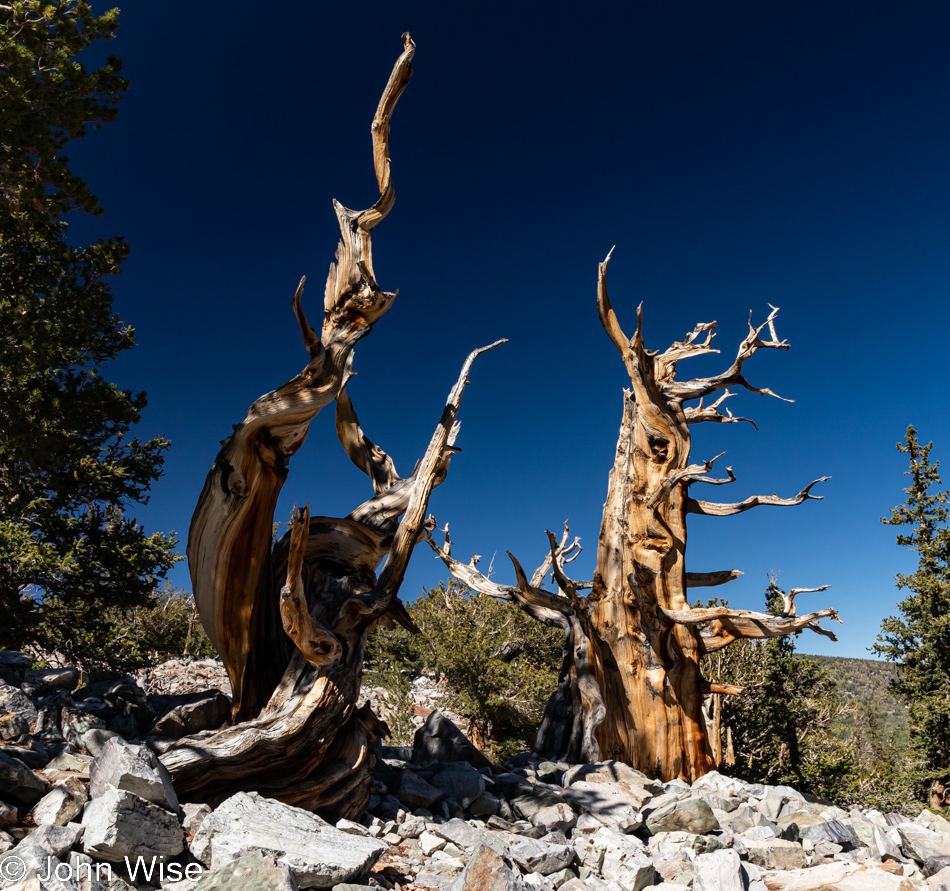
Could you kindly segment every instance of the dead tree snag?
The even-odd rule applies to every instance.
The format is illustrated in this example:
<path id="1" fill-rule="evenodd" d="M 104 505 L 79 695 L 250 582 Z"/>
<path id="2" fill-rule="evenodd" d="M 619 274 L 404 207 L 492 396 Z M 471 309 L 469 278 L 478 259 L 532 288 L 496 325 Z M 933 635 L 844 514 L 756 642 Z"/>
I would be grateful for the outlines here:
<path id="1" fill-rule="evenodd" d="M 447 532 L 445 545 L 429 542 L 456 577 L 479 592 L 510 600 L 538 619 L 565 629 L 564 659 L 558 688 L 551 697 L 535 743 L 538 753 L 572 762 L 616 758 L 665 781 L 679 776 L 691 782 L 714 767 L 714 751 L 708 738 L 702 700 L 710 694 L 739 695 L 740 688 L 708 683 L 701 675 L 701 658 L 739 639 L 782 636 L 804 628 L 834 637 L 817 623 L 822 617 L 839 618 L 832 608 L 797 616 L 793 597 L 812 588 L 790 591 L 784 616 L 724 608 L 692 609 L 687 601 L 687 588 L 724 584 L 741 574 L 736 570 L 705 573 L 685 572 L 686 522 L 689 513 L 726 517 L 761 505 L 796 505 L 819 497 L 810 493 L 817 479 L 792 498 L 758 495 L 730 505 L 694 499 L 689 492 L 694 484 L 724 485 L 736 480 L 730 467 L 721 478 L 710 476 L 716 459 L 690 464 L 691 424 L 752 422 L 721 408 L 731 386 L 776 397 L 771 390 L 754 386 L 744 377 L 743 364 L 759 349 L 788 349 L 775 332 L 776 308 L 758 328 L 751 324 L 732 364 L 720 375 L 683 381 L 676 379 L 677 364 L 694 356 L 717 352 L 711 345 L 716 322 L 702 323 L 663 353 L 647 350 L 643 343 L 641 309 L 633 338 L 626 337 L 609 300 L 605 281 L 609 257 L 600 265 L 597 300 L 601 323 L 623 359 L 632 385 L 625 393 L 621 429 L 600 530 L 595 574 L 592 582 L 573 582 L 564 569 L 580 545 L 564 536 L 559 543 L 549 531 L 550 555 L 530 580 L 512 555 L 517 585 L 501 586 L 453 558 Z M 539 587 L 550 572 L 556 593 Z M 718 395 L 706 406 L 702 400 Z"/>
<path id="2" fill-rule="evenodd" d="M 353 348 L 388 310 L 396 295 L 379 288 L 372 263 L 372 233 L 394 204 L 389 147 L 390 115 L 410 79 L 414 42 L 404 34 L 404 48 L 387 83 L 372 124 L 373 154 L 380 199 L 369 209 L 356 212 L 334 202 L 342 236 L 326 284 L 323 322 L 319 335 L 309 324 L 302 306 L 303 279 L 293 299 L 293 309 L 310 359 L 298 376 L 255 401 L 224 443 L 205 482 L 189 531 L 188 552 L 194 594 L 202 622 L 225 663 L 233 689 L 233 727 L 180 740 L 166 747 L 161 756 L 182 799 L 216 802 L 239 790 L 252 790 L 333 817 L 357 815 L 366 807 L 374 758 L 368 744 L 387 731 L 367 708 L 357 709 L 366 636 L 377 621 L 411 623 L 397 597 L 412 550 L 421 539 L 429 495 L 444 479 L 454 450 L 459 406 L 474 358 L 497 343 L 469 354 L 424 455 L 412 475 L 400 478 L 390 457 L 364 435 L 345 387 L 352 371 Z M 288 474 L 289 460 L 303 444 L 314 416 L 336 400 L 336 433 L 352 461 L 372 479 L 373 496 L 342 518 L 310 515 L 309 507 L 296 511 L 291 530 L 272 548 L 272 524 L 278 496 Z"/>

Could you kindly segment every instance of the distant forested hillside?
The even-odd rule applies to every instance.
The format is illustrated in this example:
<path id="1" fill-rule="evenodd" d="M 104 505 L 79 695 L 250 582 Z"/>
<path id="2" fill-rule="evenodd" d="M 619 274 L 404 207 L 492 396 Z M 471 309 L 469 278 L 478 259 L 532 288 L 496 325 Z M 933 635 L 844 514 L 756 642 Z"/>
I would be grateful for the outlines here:
<path id="1" fill-rule="evenodd" d="M 877 660 L 809 655 L 809 659 L 815 660 L 830 674 L 837 684 L 836 692 L 843 704 L 855 707 L 835 723 L 834 732 L 841 739 L 851 733 L 857 721 L 874 716 L 886 737 L 893 735 L 894 743 L 902 750 L 907 744 L 907 709 L 903 702 L 890 692 L 888 685 L 897 670 L 893 664 Z"/>

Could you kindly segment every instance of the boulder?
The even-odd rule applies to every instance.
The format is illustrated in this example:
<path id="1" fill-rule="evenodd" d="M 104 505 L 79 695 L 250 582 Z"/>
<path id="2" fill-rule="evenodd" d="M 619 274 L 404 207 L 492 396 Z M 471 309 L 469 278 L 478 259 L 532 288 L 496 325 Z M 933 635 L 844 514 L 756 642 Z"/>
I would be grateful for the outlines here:
<path id="1" fill-rule="evenodd" d="M 163 860 L 181 853 L 185 846 L 184 835 L 177 817 L 155 804 L 125 790 L 108 788 L 98 797 L 89 802 L 85 809 L 82 822 L 85 828 L 83 850 L 95 859 L 121 863 L 125 857 Z"/>
<path id="2" fill-rule="evenodd" d="M 589 812 L 605 825 L 616 826 L 621 832 L 631 832 L 643 825 L 643 819 L 640 811 L 644 803 L 652 797 L 645 789 L 624 784 L 611 784 L 582 780 L 573 782 L 568 788 L 563 790 L 562 796 L 573 808 Z"/>
<path id="3" fill-rule="evenodd" d="M 795 842 L 777 838 L 765 839 L 751 839 L 743 836 L 742 843 L 746 850 L 750 862 L 767 869 L 778 869 L 785 870 L 802 868 L 807 865 L 807 857 L 801 845 Z"/>
<path id="4" fill-rule="evenodd" d="M 635 838 L 605 827 L 590 836 L 584 835 L 575 838 L 573 844 L 577 856 L 585 867 L 609 881 L 616 881 L 622 888 L 637 891 L 654 883 L 654 867 L 642 842 Z"/>
<path id="5" fill-rule="evenodd" d="M 205 818 L 213 811 L 209 805 L 201 803 L 190 803 L 185 805 L 181 808 L 183 813 L 182 824 L 183 828 L 186 834 L 190 839 L 196 832 Z"/>
<path id="6" fill-rule="evenodd" d="M 338 830 L 312 813 L 251 793 L 240 792 L 226 800 L 203 821 L 190 845 L 191 853 L 209 868 L 216 870 L 251 851 L 264 851 L 289 867 L 299 888 L 330 888 L 334 885 L 363 878 L 387 848 L 386 844 L 373 838 L 357 836 Z"/>
<path id="7" fill-rule="evenodd" d="M 289 868 L 260 851 L 249 851 L 237 859 L 216 870 L 204 874 L 193 886 L 193 891 L 298 891 L 298 887 Z"/>
<path id="8" fill-rule="evenodd" d="M 3 747 L 4 753 L 21 761 L 32 770 L 42 769 L 46 766 L 49 760 L 48 750 L 43 744 L 32 737 L 27 737 L 22 745 L 7 745 Z"/>
<path id="9" fill-rule="evenodd" d="M 469 808 L 472 803 L 482 795 L 486 788 L 484 777 L 470 764 L 464 761 L 450 763 L 432 777 L 432 785 L 438 788 L 448 797 L 454 798 L 463 808 Z"/>
<path id="10" fill-rule="evenodd" d="M 942 834 L 950 835 L 950 821 L 930 810 L 923 809 L 914 822 L 921 824 L 927 828 Z"/>
<path id="11" fill-rule="evenodd" d="M 799 826 L 799 838 L 807 839 L 816 845 L 822 842 L 826 841 L 841 845 L 846 844 L 854 844 L 858 841 L 851 827 L 838 820 L 827 820 L 804 826 Z"/>
<path id="12" fill-rule="evenodd" d="M 18 688 L 4 683 L 0 683 L 0 738 L 7 740 L 14 740 L 29 732 L 32 726 L 37 719 L 37 710 L 28 696 Z"/>
<path id="13" fill-rule="evenodd" d="M 500 853 L 504 853 L 504 845 L 488 834 L 476 828 L 462 819 L 454 818 L 443 824 L 436 824 L 429 827 L 431 833 L 446 840 L 464 851 L 473 851 L 480 845 L 490 847 Z"/>
<path id="14" fill-rule="evenodd" d="M 534 826 L 543 828 L 547 832 L 557 831 L 567 833 L 577 824 L 577 816 L 567 804 L 562 803 L 542 808 L 532 816 L 531 822 Z"/>
<path id="15" fill-rule="evenodd" d="M 398 800 L 411 810 L 419 808 L 424 808 L 430 811 L 443 796 L 443 792 L 420 777 L 413 770 L 407 770 L 403 773 L 398 794 Z"/>
<path id="16" fill-rule="evenodd" d="M 649 778 L 641 772 L 619 761 L 610 760 L 591 764 L 583 764 L 575 765 L 563 773 L 562 785 L 566 788 L 580 781 L 592 783 L 619 783 L 643 788 L 652 795 L 662 794 L 663 790 L 662 784 Z"/>
<path id="17" fill-rule="evenodd" d="M 36 689 L 44 687 L 69 691 L 75 690 L 80 680 L 80 669 L 73 667 L 50 668 L 27 671 L 24 677 L 24 684 Z"/>
<path id="18" fill-rule="evenodd" d="M 144 746 L 129 743 L 116 735 L 106 741 L 99 755 L 91 764 L 89 793 L 94 800 L 110 788 L 128 791 L 167 810 L 178 814 L 179 804 L 168 772 L 153 752 Z"/>
<path id="19" fill-rule="evenodd" d="M 62 858 L 70 849 L 76 845 L 83 835 L 84 827 L 76 822 L 64 826 L 49 824 L 41 826 L 28 835 L 21 844 L 41 848 L 54 856 Z"/>
<path id="20" fill-rule="evenodd" d="M 569 844 L 555 844 L 529 838 L 525 838 L 519 841 L 509 844 L 508 848 L 511 858 L 526 872 L 532 872 L 546 876 L 565 868 L 574 861 L 574 850 Z"/>
<path id="21" fill-rule="evenodd" d="M 742 864 L 736 850 L 724 848 L 710 853 L 698 855 L 694 861 L 695 880 L 694 891 L 745 891 L 747 885 Z"/>
<path id="22" fill-rule="evenodd" d="M 36 774 L 20 761 L 7 755 L 0 751 L 0 794 L 3 798 L 21 805 L 31 806 L 35 804 L 49 791 L 51 784 L 44 778 Z"/>
<path id="23" fill-rule="evenodd" d="M 427 764 L 433 762 L 446 762 L 465 761 L 476 768 L 489 767 L 491 763 L 440 710 L 435 709 L 428 717 L 424 725 L 417 730 L 414 736 L 412 762 L 416 764 Z"/>
<path id="24" fill-rule="evenodd" d="M 459 877 L 448 886 L 449 891 L 523 891 L 524 885 L 514 874 L 497 853 L 487 846 L 480 845 L 476 849 Z"/>
<path id="25" fill-rule="evenodd" d="M 901 847 L 905 855 L 922 864 L 931 858 L 950 855 L 950 835 L 936 832 L 916 823 L 904 823 L 896 827 L 901 839 Z"/>
<path id="26" fill-rule="evenodd" d="M 0 679 L 7 684 L 17 687 L 21 685 L 26 673 L 32 666 L 32 659 L 27 653 L 11 650 L 0 650 Z"/>
<path id="27" fill-rule="evenodd" d="M 43 798 L 38 801 L 31 812 L 33 820 L 37 826 L 52 824 L 64 826 L 80 814 L 89 796 L 85 786 L 78 778 L 72 777 L 56 783 L 53 787 Z"/>
<path id="28" fill-rule="evenodd" d="M 700 834 L 720 829 L 720 823 L 706 801 L 700 796 L 692 796 L 683 800 L 671 802 L 652 811 L 646 819 L 646 827 L 651 834 L 662 832 L 683 831 Z"/>
<path id="29" fill-rule="evenodd" d="M 151 732 L 172 739 L 179 739 L 184 736 L 218 728 L 228 720 L 231 710 L 231 699 L 220 690 L 213 689 L 172 697 L 153 697 L 153 705 L 159 710 L 165 709 L 155 721 Z"/>
<path id="30" fill-rule="evenodd" d="M 77 748 L 86 748 L 82 737 L 90 731 L 96 729 L 106 731 L 106 721 L 90 712 L 67 706 L 62 707 L 60 711 L 60 728 L 63 738 L 69 743 Z"/>

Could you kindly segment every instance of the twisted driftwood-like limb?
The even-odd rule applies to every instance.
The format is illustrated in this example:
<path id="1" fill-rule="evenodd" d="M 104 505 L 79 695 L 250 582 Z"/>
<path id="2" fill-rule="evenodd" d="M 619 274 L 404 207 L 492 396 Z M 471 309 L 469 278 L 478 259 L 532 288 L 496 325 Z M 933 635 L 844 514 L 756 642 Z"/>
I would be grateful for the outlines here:
<path id="1" fill-rule="evenodd" d="M 356 710 L 366 638 L 374 623 L 392 610 L 413 546 L 424 533 L 423 522 L 429 496 L 443 468 L 458 428 L 456 418 L 474 358 L 504 340 L 470 353 L 412 480 L 405 514 L 383 548 L 384 536 L 351 519 L 311 518 L 307 507 L 297 512 L 291 530 L 278 545 L 275 562 L 287 575 L 279 600 L 285 629 L 297 648 L 267 705 L 256 718 L 218 732 L 179 740 L 162 752 L 162 761 L 170 771 L 177 791 L 187 799 L 215 802 L 240 789 L 251 789 L 333 816 L 353 816 L 365 809 L 369 792 L 368 780 L 375 762 L 368 749 L 369 742 L 385 731 L 367 709 Z M 374 571 L 385 556 L 387 563 L 377 580 Z M 403 481 L 394 475 L 393 486 Z"/>
<path id="2" fill-rule="evenodd" d="M 210 471 L 191 522 L 187 551 L 195 599 L 203 625 L 224 661 L 231 681 L 235 720 L 244 720 L 258 714 L 275 688 L 290 658 L 291 649 L 282 629 L 272 578 L 270 555 L 273 515 L 290 459 L 302 445 L 314 416 L 335 399 L 342 386 L 352 348 L 387 310 L 396 294 L 381 291 L 373 271 L 371 232 L 392 208 L 394 199 L 389 152 L 389 129 L 392 112 L 411 76 L 411 60 L 416 46 L 406 33 L 403 52 L 397 60 L 378 107 L 372 126 L 374 164 L 380 197 L 370 209 L 354 212 L 334 202 L 342 237 L 326 283 L 323 324 L 319 338 L 307 321 L 301 305 L 303 279 L 292 302 L 310 359 L 301 374 L 255 401 L 223 445 Z"/>
<path id="3" fill-rule="evenodd" d="M 417 631 L 397 597 L 412 550 L 424 533 L 423 520 L 432 489 L 444 480 L 454 448 L 459 406 L 474 359 L 492 345 L 470 353 L 421 460 L 411 477 L 400 477 L 391 458 L 363 433 L 345 385 L 352 376 L 353 348 L 390 306 L 395 295 L 380 290 L 373 267 L 371 233 L 392 207 L 394 199 L 389 152 L 390 115 L 410 76 L 414 46 L 408 34 L 373 120 L 373 154 L 380 199 L 369 209 L 354 212 L 335 202 L 342 238 L 327 280 L 320 336 L 308 323 L 302 304 L 303 280 L 292 305 L 310 361 L 299 376 L 256 401 L 223 446 L 208 477 L 191 525 L 188 549 L 195 595 L 203 622 L 227 666 L 234 694 L 234 726 L 158 746 L 181 799 L 216 803 L 238 790 L 251 790 L 316 811 L 328 818 L 356 817 L 368 803 L 371 772 L 376 761 L 369 744 L 389 731 L 367 707 L 357 708 L 367 634 L 376 622 L 397 622 Z M 292 455 L 301 447 L 315 414 L 336 399 L 336 432 L 348 455 L 372 480 L 374 494 L 345 517 L 311 516 L 309 506 L 296 511 L 290 531 L 271 548 L 273 512 Z"/>

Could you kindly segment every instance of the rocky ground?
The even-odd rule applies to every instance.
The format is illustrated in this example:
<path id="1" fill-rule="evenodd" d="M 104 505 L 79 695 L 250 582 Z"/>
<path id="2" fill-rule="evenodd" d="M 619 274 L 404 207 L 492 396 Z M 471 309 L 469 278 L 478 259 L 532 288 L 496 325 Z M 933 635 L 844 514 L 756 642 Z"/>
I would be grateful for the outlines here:
<path id="1" fill-rule="evenodd" d="M 334 827 L 314 815 L 252 793 L 237 793 L 217 807 L 179 802 L 163 766 L 145 742 L 151 736 L 173 737 L 220 725 L 228 715 L 227 680 L 215 662 L 174 662 L 133 678 L 120 675 L 82 678 L 76 668 L 36 671 L 24 655 L 0 651 L 0 888 L 22 891 L 123 891 L 129 888 L 186 891 L 329 888 L 344 891 L 372 888 L 427 891 L 608 891 L 633 891 L 654 886 L 671 891 L 950 891 L 950 822 L 926 810 L 917 816 L 842 809 L 785 787 L 747 784 L 713 772 L 690 786 L 680 780 L 661 784 L 619 762 L 579 765 L 538 761 L 526 753 L 502 765 L 491 764 L 418 689 L 419 727 L 412 748 L 381 748 L 370 809 L 359 822 L 341 821 Z"/>

